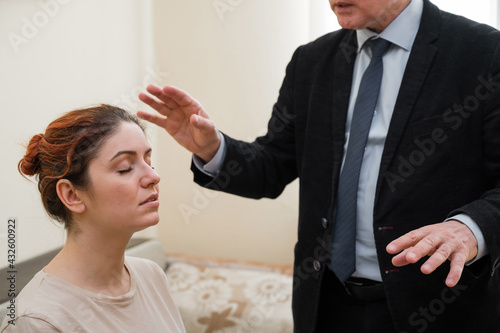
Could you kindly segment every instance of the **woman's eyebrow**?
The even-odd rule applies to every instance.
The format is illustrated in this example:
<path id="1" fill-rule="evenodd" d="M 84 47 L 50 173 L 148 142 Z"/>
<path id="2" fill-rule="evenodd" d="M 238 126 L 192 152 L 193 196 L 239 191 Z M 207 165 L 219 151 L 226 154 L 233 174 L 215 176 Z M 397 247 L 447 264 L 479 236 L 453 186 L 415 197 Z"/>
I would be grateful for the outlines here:
<path id="1" fill-rule="evenodd" d="M 110 160 L 110 162 L 116 158 L 124 154 L 135 155 L 137 155 L 137 152 L 136 151 L 124 150 L 125 151 L 120 151 L 115 154 Z"/>
<path id="2" fill-rule="evenodd" d="M 115 154 L 110 160 L 110 162 L 116 158 L 124 154 L 133 155 L 137 155 L 137 153 L 136 151 L 128 150 L 123 150 L 125 151 L 120 151 Z M 146 155 L 152 152 L 152 148 L 151 147 L 145 151 L 144 155 Z"/>

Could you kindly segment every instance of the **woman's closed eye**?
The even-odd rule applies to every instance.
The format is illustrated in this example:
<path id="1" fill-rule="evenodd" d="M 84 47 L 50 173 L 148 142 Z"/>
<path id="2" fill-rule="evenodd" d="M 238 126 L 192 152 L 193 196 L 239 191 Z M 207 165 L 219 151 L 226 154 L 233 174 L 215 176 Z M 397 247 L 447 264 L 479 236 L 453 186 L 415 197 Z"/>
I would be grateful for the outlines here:
<path id="1" fill-rule="evenodd" d="M 122 174 L 132 171 L 133 169 L 134 168 L 130 167 L 127 169 L 117 171 L 121 174 Z"/>

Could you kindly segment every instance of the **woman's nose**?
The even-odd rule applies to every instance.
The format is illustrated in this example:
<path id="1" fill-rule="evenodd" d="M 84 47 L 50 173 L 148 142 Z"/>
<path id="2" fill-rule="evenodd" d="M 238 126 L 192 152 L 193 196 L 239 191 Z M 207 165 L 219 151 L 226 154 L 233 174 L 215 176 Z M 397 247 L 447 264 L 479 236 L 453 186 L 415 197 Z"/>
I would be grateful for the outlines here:
<path id="1" fill-rule="evenodd" d="M 156 185 L 160 182 L 161 178 L 158 174 L 154 169 L 154 168 L 148 165 L 145 177 L 143 177 L 145 187 L 149 186 L 151 184 Z"/>

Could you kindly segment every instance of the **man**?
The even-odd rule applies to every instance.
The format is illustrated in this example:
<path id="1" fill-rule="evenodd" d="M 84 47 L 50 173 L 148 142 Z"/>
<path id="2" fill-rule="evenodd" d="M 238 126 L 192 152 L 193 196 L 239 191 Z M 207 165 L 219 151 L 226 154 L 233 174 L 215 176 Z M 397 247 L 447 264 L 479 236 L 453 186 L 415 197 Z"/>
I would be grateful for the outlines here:
<path id="1" fill-rule="evenodd" d="M 139 112 L 139 116 L 164 128 L 182 145 L 195 155 L 192 169 L 197 183 L 207 187 L 252 198 L 277 197 L 288 183 L 300 177 L 299 232 L 295 252 L 293 312 L 295 332 L 500 332 L 500 279 L 497 271 L 500 255 L 500 31 L 441 11 L 427 0 L 329 0 L 342 28 L 297 49 L 291 60 L 268 126 L 268 133 L 253 143 L 245 143 L 220 134 L 201 106 L 187 94 L 173 87 L 147 87 L 158 100 L 141 93 L 140 98 L 162 114 L 157 116 Z"/>

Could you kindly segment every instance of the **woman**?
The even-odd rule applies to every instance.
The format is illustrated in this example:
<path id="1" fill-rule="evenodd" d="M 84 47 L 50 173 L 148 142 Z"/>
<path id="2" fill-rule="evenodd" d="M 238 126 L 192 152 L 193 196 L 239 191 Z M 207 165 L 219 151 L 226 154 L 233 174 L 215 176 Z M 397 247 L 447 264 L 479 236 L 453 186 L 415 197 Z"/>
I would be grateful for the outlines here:
<path id="1" fill-rule="evenodd" d="M 133 233 L 159 223 L 158 185 L 160 178 L 151 166 L 151 150 L 144 133 L 144 129 L 137 118 L 123 110 L 109 105 L 96 107 L 69 112 L 51 123 L 44 134 L 35 135 L 29 143 L 25 156 L 19 163 L 19 171 L 26 176 L 36 176 L 44 207 L 49 215 L 63 224 L 67 231 L 67 239 L 64 247 L 55 258 L 28 283 L 17 298 L 18 309 L 14 326 L 5 319 L 0 332 L 185 332 L 179 313 L 172 299 L 164 273 L 159 266 L 148 260 L 124 256 L 125 249 Z"/>

